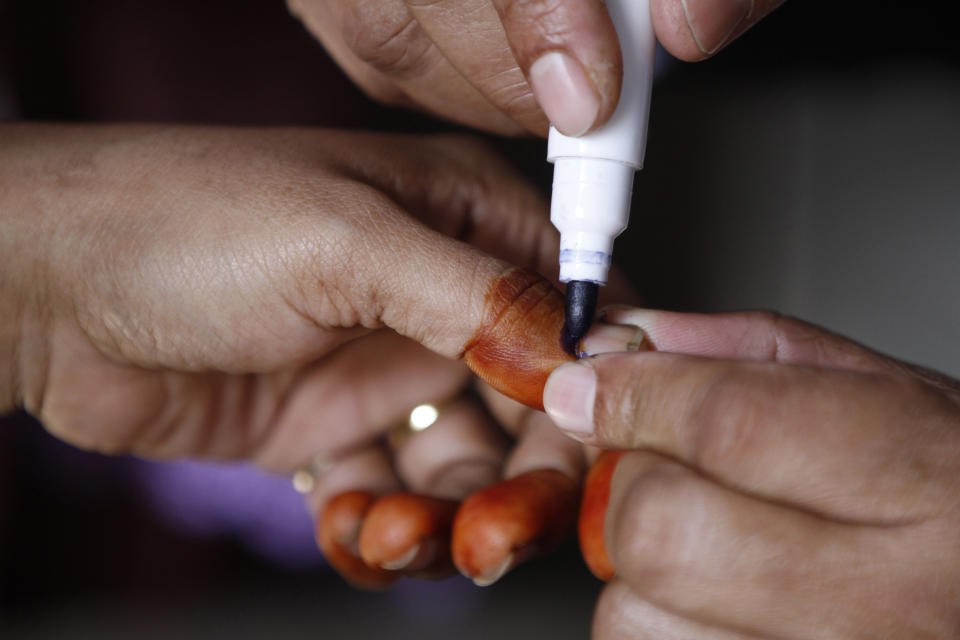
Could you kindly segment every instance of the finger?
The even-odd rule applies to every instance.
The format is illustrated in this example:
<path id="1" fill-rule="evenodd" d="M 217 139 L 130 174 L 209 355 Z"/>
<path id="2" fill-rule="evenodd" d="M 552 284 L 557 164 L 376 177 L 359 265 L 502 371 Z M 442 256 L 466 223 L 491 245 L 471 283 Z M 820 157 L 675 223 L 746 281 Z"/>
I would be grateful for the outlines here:
<path id="1" fill-rule="evenodd" d="M 888 598 L 903 597 L 892 584 L 876 590 L 869 569 L 884 566 L 888 541 L 878 536 L 878 530 L 827 521 L 786 507 L 758 500 L 716 485 L 670 459 L 648 452 L 630 452 L 619 461 L 612 481 L 607 526 L 608 549 L 619 578 L 639 596 L 662 608 L 706 624 L 766 635 L 775 630 L 779 637 L 847 637 L 866 627 L 871 615 L 879 615 Z M 863 606 L 851 611 L 851 601 Z"/>
<path id="2" fill-rule="evenodd" d="M 340 219 L 336 243 L 320 242 L 303 261 L 306 272 L 289 281 L 286 293 L 294 307 L 322 328 L 384 324 L 443 355 L 463 357 L 481 377 L 529 405 L 541 407 L 543 385 L 550 370 L 572 357 L 565 353 L 560 339 L 564 319 L 563 298 L 543 277 L 512 267 L 505 262 L 458 241 L 427 229 L 379 190 L 359 183 L 346 186 L 364 205 L 353 215 Z M 438 193 L 451 215 L 474 208 L 506 215 L 516 207 L 517 182 L 504 182 L 491 192 L 484 188 Z M 421 171 L 418 188 L 422 194 L 425 185 L 446 175 Z M 317 216 L 317 238 L 330 237 L 321 216 Z M 529 255 L 536 255 L 537 245 L 528 248 Z M 450 201 L 448 195 L 462 196 Z"/>
<path id="3" fill-rule="evenodd" d="M 451 526 L 460 501 L 403 492 L 382 497 L 372 504 L 365 516 L 359 536 L 359 555 L 368 566 L 425 578 L 438 578 L 453 575 L 454 571 L 450 553 Z"/>
<path id="4" fill-rule="evenodd" d="M 532 133 L 542 136 L 547 134 L 548 122 L 513 54 L 496 9 L 489 0 L 406 0 L 408 8 L 419 24 L 455 69 L 485 96 L 490 103 Z"/>
<path id="5" fill-rule="evenodd" d="M 601 317 L 608 323 L 640 327 L 654 350 L 724 359 L 766 361 L 788 364 L 829 367 L 879 373 L 895 373 L 903 370 L 902 364 L 843 337 L 801 320 L 768 312 L 746 312 L 711 314 L 679 313 L 613 305 L 602 310 Z"/>
<path id="6" fill-rule="evenodd" d="M 299 0 L 290 3 L 291 9 L 322 42 L 331 55 L 372 98 L 391 104 L 421 107 L 441 117 L 496 133 L 515 135 L 522 133 L 523 128 L 494 106 L 450 64 L 413 17 L 402 0 L 341 0 L 334 2 Z"/>
<path id="7" fill-rule="evenodd" d="M 370 566 L 360 557 L 357 545 L 358 532 L 369 509 L 376 499 L 376 495 L 360 490 L 353 490 L 336 495 L 329 503 L 317 527 L 317 542 L 322 552 L 329 563 L 341 576 L 355 587 L 373 590 L 385 589 L 395 581 L 397 574 L 375 567 Z"/>
<path id="8" fill-rule="evenodd" d="M 607 121 L 612 114 L 619 98 L 622 70 L 622 62 L 618 38 L 604 2 L 600 0 L 565 0 L 549 2 L 541 0 L 495 0 L 495 4 L 516 59 L 526 75 L 538 102 L 554 126 L 565 135 L 579 136 Z"/>
<path id="9" fill-rule="evenodd" d="M 317 523 L 317 542 L 321 551 L 333 568 L 350 583 L 362 588 L 373 589 L 387 588 L 398 575 L 364 563 L 359 551 L 359 538 L 364 519 L 379 496 L 399 490 L 400 485 L 385 451 L 379 447 L 367 447 L 331 463 L 314 477 L 314 486 L 307 499 L 308 508 Z"/>
<path id="10" fill-rule="evenodd" d="M 507 440 L 474 399 L 463 397 L 450 404 L 441 406 L 435 423 L 422 431 L 412 433 L 395 450 L 395 463 L 400 478 L 408 489 L 426 496 L 459 500 L 484 487 L 491 485 L 499 479 L 507 450 Z"/>
<path id="11" fill-rule="evenodd" d="M 351 52 L 339 30 L 339 25 L 336 21 L 332 3 L 319 0 L 287 0 L 287 6 L 292 15 L 303 23 L 307 30 L 322 43 L 327 52 L 357 85 L 369 96 L 374 99 L 389 105 L 415 107 L 413 101 L 389 78 L 361 60 Z"/>
<path id="12" fill-rule="evenodd" d="M 422 431 L 412 433 L 400 442 L 394 452 L 397 471 L 405 485 L 415 493 L 397 494 L 383 498 L 372 507 L 364 524 L 360 540 L 360 552 L 367 564 L 422 577 L 441 577 L 454 572 L 450 551 L 450 534 L 453 518 L 460 500 L 475 491 L 498 481 L 506 449 L 505 438 L 474 401 L 464 397 L 447 406 L 442 406 L 435 423 Z"/>
<path id="13" fill-rule="evenodd" d="M 614 472 L 623 452 L 607 451 L 601 454 L 591 467 L 585 480 L 578 524 L 578 535 L 582 555 L 590 571 L 598 578 L 605 581 L 611 580 L 616 572 L 607 550 L 605 536 L 605 520 L 610 497 L 610 486 Z"/>
<path id="14" fill-rule="evenodd" d="M 548 204 L 542 192 L 519 175 L 490 144 L 476 137 L 459 135 L 438 135 L 413 138 L 409 136 L 370 136 L 370 152 L 355 157 L 349 169 L 366 182 L 377 187 L 408 211 L 436 231 L 465 242 L 501 260 L 536 271 L 554 280 L 558 274 L 559 237 L 549 220 Z M 394 161 L 397 156 L 409 158 L 401 167 Z"/>
<path id="15" fill-rule="evenodd" d="M 300 376 L 286 392 L 268 431 L 256 448 L 257 463 L 270 469 L 288 472 L 307 465 L 314 457 L 334 458 L 339 454 L 375 440 L 388 428 L 405 419 L 413 407 L 419 404 L 456 395 L 470 374 L 462 364 L 428 351 L 414 342 L 390 331 L 379 331 L 343 346 Z"/>
<path id="16" fill-rule="evenodd" d="M 550 550 L 562 541 L 572 529 L 579 500 L 578 489 L 584 466 L 583 451 L 579 444 L 561 435 L 543 413 L 525 408 L 521 422 L 512 424 L 507 427 L 519 433 L 518 442 L 507 461 L 504 471 L 505 481 L 471 495 L 458 511 L 454 525 L 452 550 L 455 564 L 461 572 L 483 586 L 492 584 L 521 562 L 539 553 Z"/>
<path id="17" fill-rule="evenodd" d="M 783 0 L 651 0 L 651 16 L 657 38 L 663 47 L 674 56 L 685 61 L 697 61 L 710 57 L 722 49 L 783 3 Z"/>
<path id="18" fill-rule="evenodd" d="M 515 169 L 488 143 L 474 136 L 444 135 L 417 137 L 414 145 L 410 136 L 393 136 L 371 135 L 367 141 L 369 152 L 350 157 L 349 171 L 367 183 L 377 187 L 434 230 L 467 243 L 496 258 L 537 272 L 554 282 L 558 280 L 559 236 L 550 221 L 548 204 L 542 192 L 517 174 Z M 635 290 L 619 269 L 611 269 L 609 284 L 600 291 L 601 303 L 634 303 L 639 299 Z M 405 157 L 409 160 L 399 166 L 390 158 Z M 351 145 L 358 147 L 357 134 L 351 133 Z"/>
<path id="19" fill-rule="evenodd" d="M 460 572 L 470 578 L 479 586 L 486 586 L 496 581 L 517 564 L 540 550 L 551 548 L 564 538 L 571 528 L 575 517 L 577 501 L 578 483 L 561 472 L 550 469 L 541 469 L 520 475 L 473 494 L 462 504 L 454 520 L 452 550 L 454 562 Z"/>
<path id="20" fill-rule="evenodd" d="M 637 596 L 625 582 L 615 581 L 604 589 L 598 601 L 594 616 L 591 637 L 595 640 L 689 640 L 693 638 L 700 640 L 743 640 L 757 637 L 702 624 L 698 622 L 669 612 L 657 607 Z"/>
<path id="21" fill-rule="evenodd" d="M 774 363 L 726 361 L 663 353 L 606 354 L 561 367 L 551 377 L 545 393 L 546 407 L 557 424 L 579 440 L 607 448 L 650 449 L 681 460 L 726 484 L 748 492 L 810 508 L 828 516 L 865 522 L 890 523 L 931 515 L 943 490 L 935 478 L 953 476 L 960 453 L 960 441 L 941 416 L 952 401 L 917 380 L 832 369 L 786 366 Z"/>

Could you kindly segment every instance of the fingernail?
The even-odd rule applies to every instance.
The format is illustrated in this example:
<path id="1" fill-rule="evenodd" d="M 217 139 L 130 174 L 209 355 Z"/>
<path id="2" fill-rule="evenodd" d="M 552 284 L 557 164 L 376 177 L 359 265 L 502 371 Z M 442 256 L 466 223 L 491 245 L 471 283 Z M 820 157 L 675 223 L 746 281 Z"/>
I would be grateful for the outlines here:
<path id="1" fill-rule="evenodd" d="M 536 60 L 531 67 L 529 75 L 531 87 L 539 104 L 553 125 L 562 133 L 569 136 L 578 136 L 587 132 L 596 120 L 600 107 L 600 97 L 582 65 L 574 58 L 562 52 L 553 51 L 545 54 Z"/>
<path id="2" fill-rule="evenodd" d="M 717 51 L 726 44 L 740 25 L 752 12 L 754 0 L 682 0 L 686 22 L 698 47 L 704 54 L 711 55 Z"/>
<path id="3" fill-rule="evenodd" d="M 510 553 L 504 561 L 493 570 L 486 574 L 472 578 L 473 582 L 480 587 L 486 587 L 496 582 L 512 568 L 514 563 L 514 555 Z"/>
<path id="4" fill-rule="evenodd" d="M 588 333 L 582 340 L 580 344 L 580 357 L 587 357 L 603 353 L 624 352 L 632 352 L 639 351 L 642 347 L 645 335 L 641 328 L 630 325 L 599 323 L 595 323 Z"/>
<path id="5" fill-rule="evenodd" d="M 393 560 L 381 562 L 380 566 L 384 569 L 394 571 L 403 569 L 409 566 L 417 556 L 421 548 L 421 544 L 418 543 L 414 545 L 406 552 Z"/>
<path id="6" fill-rule="evenodd" d="M 562 365 L 553 371 L 546 384 L 543 396 L 544 407 L 547 413 L 559 428 L 578 437 L 590 436 L 594 431 L 593 414 L 597 380 L 595 370 L 586 363 L 575 362 Z"/>

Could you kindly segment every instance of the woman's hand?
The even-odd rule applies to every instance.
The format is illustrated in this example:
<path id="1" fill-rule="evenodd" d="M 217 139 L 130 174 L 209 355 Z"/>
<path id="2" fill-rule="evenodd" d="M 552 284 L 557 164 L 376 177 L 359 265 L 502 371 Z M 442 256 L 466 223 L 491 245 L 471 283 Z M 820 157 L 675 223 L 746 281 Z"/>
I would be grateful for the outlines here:
<path id="1" fill-rule="evenodd" d="M 66 127 L 11 126 L 0 129 L 0 193 L 3 308 L 1 342 L 9 353 L 3 409 L 23 405 L 59 437 L 85 448 L 153 457 L 194 456 L 252 459 L 268 469 L 289 472 L 320 456 L 335 456 L 374 440 L 421 402 L 437 402 L 455 396 L 468 381 L 468 369 L 455 358 L 496 354 L 512 337 L 500 320 L 532 317 L 561 298 L 549 283 L 504 261 L 552 272 L 556 243 L 541 197 L 484 146 L 471 140 L 286 129 L 267 130 L 153 126 Z M 560 343 L 548 330 L 530 332 L 529 345 Z M 496 363 L 478 366 L 497 374 Z M 540 403 L 538 391 L 526 401 Z"/>
<path id="2" fill-rule="evenodd" d="M 641 327 L 657 352 L 604 355 L 560 367 L 549 379 L 544 398 L 549 415 L 568 433 L 588 444 L 624 450 L 612 474 L 605 528 L 606 549 L 616 575 L 600 601 L 595 623 L 596 638 L 633 638 L 645 632 L 671 638 L 956 637 L 960 628 L 960 386 L 956 381 L 892 360 L 808 324 L 767 314 L 689 315 L 614 308 L 606 313 L 607 322 Z"/>
<path id="3" fill-rule="evenodd" d="M 527 132 L 546 136 L 548 119 L 563 133 L 578 136 L 606 122 L 616 107 L 621 86 L 622 66 L 618 37 L 602 0 L 441 0 L 287 0 L 291 10 L 322 43 L 349 76 L 372 97 L 383 102 L 418 107 L 455 121 L 497 133 L 514 135 Z M 691 62 L 713 55 L 781 4 L 783 0 L 651 0 L 651 16 L 658 41 L 674 56 Z"/>

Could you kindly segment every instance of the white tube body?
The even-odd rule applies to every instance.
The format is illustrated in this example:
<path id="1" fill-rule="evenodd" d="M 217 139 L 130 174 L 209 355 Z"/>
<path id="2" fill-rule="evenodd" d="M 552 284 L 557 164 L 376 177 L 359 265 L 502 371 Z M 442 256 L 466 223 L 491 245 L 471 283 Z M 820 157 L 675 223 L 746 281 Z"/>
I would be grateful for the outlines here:
<path id="1" fill-rule="evenodd" d="M 654 70 L 655 40 L 649 10 L 649 0 L 607 0 L 607 7 L 615 25 L 622 50 L 623 78 L 620 98 L 613 116 L 603 127 L 578 138 L 565 136 L 551 127 L 548 140 L 548 161 L 555 164 L 551 208 L 551 221 L 561 234 L 560 259 L 560 281 L 580 280 L 606 284 L 614 240 L 626 228 L 629 218 L 634 172 L 642 167 L 645 149 L 651 90 Z"/>

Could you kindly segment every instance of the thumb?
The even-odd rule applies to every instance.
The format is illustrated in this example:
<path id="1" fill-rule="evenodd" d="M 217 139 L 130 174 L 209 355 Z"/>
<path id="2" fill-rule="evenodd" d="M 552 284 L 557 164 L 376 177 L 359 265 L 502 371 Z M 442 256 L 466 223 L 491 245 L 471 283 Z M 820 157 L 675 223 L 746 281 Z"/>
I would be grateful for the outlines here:
<path id="1" fill-rule="evenodd" d="M 617 34 L 603 0 L 494 0 L 503 26 L 517 61 L 527 77 L 537 101 L 554 126 L 565 135 L 579 136 L 606 122 L 612 114 L 619 98 L 622 72 L 622 61 Z"/>
<path id="2" fill-rule="evenodd" d="M 550 372 L 558 366 L 573 359 L 563 348 L 561 338 L 564 319 L 564 298 L 545 278 L 530 270 L 512 267 L 464 245 L 445 247 L 438 242 L 422 260 L 431 262 L 426 277 L 416 278 L 414 273 L 395 272 L 396 286 L 387 286 L 383 318 L 386 325 L 444 355 L 462 357 L 474 373 L 500 392 L 531 407 L 542 409 L 543 389 Z M 409 264 L 409 271 L 417 271 L 416 265 Z"/>
<path id="3" fill-rule="evenodd" d="M 444 356 L 462 358 L 473 371 L 494 388 L 527 405 L 542 409 L 542 391 L 551 370 L 573 358 L 563 350 L 561 338 L 564 316 L 564 298 L 546 278 L 531 270 L 517 267 L 431 229 L 384 201 L 376 217 L 377 233 L 360 228 L 345 241 L 352 249 L 336 251 L 340 260 L 331 268 L 328 261 L 320 260 L 322 272 L 309 304 L 318 325 L 379 327 L 386 326 Z M 512 244 L 505 238 L 502 245 Z"/>

